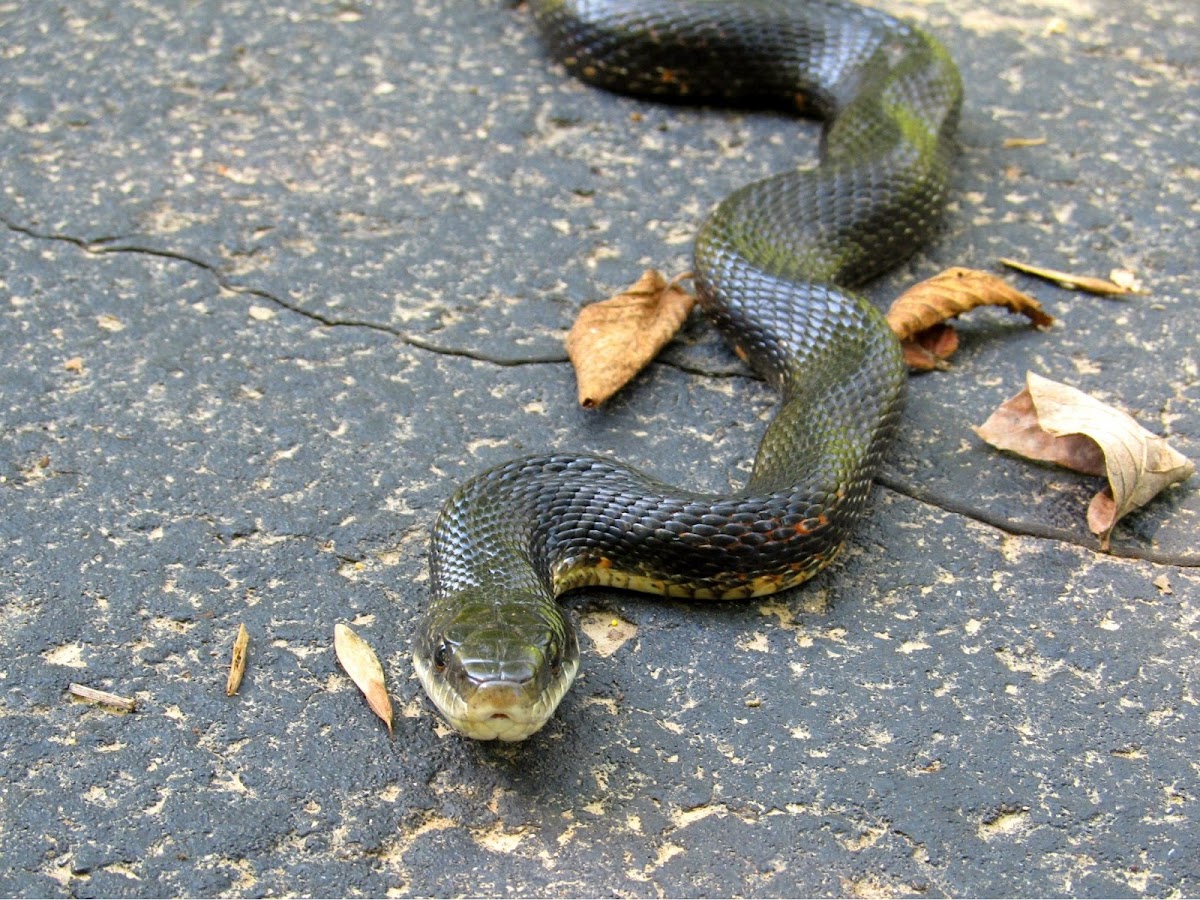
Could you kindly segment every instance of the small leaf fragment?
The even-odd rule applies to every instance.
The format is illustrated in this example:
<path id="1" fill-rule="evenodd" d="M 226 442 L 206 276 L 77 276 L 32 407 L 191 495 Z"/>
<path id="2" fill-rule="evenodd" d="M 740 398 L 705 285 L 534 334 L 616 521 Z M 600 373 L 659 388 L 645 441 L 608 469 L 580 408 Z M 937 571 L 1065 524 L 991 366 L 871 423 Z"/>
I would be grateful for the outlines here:
<path id="1" fill-rule="evenodd" d="M 72 682 L 67 689 L 69 693 L 82 699 L 115 707 L 126 712 L 134 712 L 136 708 L 136 700 L 120 696 L 115 694 Z"/>
<path id="2" fill-rule="evenodd" d="M 115 333 L 124 330 L 126 326 L 118 317 L 110 314 L 102 314 L 97 317 L 97 323 L 100 328 Z"/>
<path id="3" fill-rule="evenodd" d="M 1037 327 L 1049 327 L 1054 321 L 1035 299 L 1017 290 L 991 273 L 959 267 L 952 267 L 909 288 L 894 301 L 887 314 L 887 321 L 903 345 L 906 361 L 912 368 L 922 370 L 945 367 L 943 361 L 957 349 L 957 337 L 945 321 L 980 306 L 1002 306 L 1015 313 L 1026 315 Z"/>
<path id="4" fill-rule="evenodd" d="M 1119 296 L 1142 292 L 1136 285 L 1136 280 L 1131 285 L 1132 273 L 1124 273 L 1120 276 L 1122 284 L 1112 280 L 1070 273 L 1058 270 L 1033 265 L 1009 258 L 1000 258 L 999 262 L 1012 269 L 1053 282 L 1066 289 L 1075 289 L 1103 296 Z"/>
<path id="5" fill-rule="evenodd" d="M 334 640 L 335 652 L 340 663 L 350 677 L 363 693 L 369 706 L 386 724 L 390 736 L 394 736 L 392 709 L 384 678 L 382 667 L 377 656 L 370 646 L 349 627 L 339 623 L 335 625 Z"/>
<path id="6" fill-rule="evenodd" d="M 1014 137 L 1006 138 L 1002 143 L 1003 149 L 1023 148 L 1041 146 L 1047 144 L 1047 137 Z"/>
<path id="7" fill-rule="evenodd" d="M 1152 584 L 1162 593 L 1166 595 L 1171 595 L 1173 593 L 1168 576 L 1166 574 L 1162 574 L 1152 580 Z"/>
<path id="8" fill-rule="evenodd" d="M 632 379 L 673 337 L 686 319 L 695 303 L 695 297 L 678 284 L 689 275 L 682 275 L 668 282 L 659 272 L 648 268 L 637 282 L 609 299 L 587 305 L 581 310 L 566 339 L 566 349 L 576 372 L 579 403 L 587 409 L 601 405 Z"/>
<path id="9" fill-rule="evenodd" d="M 239 625 L 233 648 L 229 674 L 227 679 L 226 690 L 227 697 L 235 695 L 240 687 L 245 671 L 247 660 L 246 652 L 249 640 L 249 634 L 243 623 Z"/>
<path id="10" fill-rule="evenodd" d="M 1109 278 L 1112 283 L 1130 293 L 1144 293 L 1143 288 L 1135 273 L 1129 270 L 1120 268 L 1115 268 L 1109 272 Z"/>
<path id="11" fill-rule="evenodd" d="M 1077 471 L 1106 476 L 1109 486 L 1092 498 L 1088 511 L 1089 530 L 1100 536 L 1102 549 L 1107 550 L 1115 523 L 1127 513 L 1145 504 L 1167 486 L 1191 477 L 1196 466 L 1159 436 L 1147 431 L 1129 415 L 1078 390 L 1028 372 L 1026 388 L 1000 406 L 975 432 L 992 446 L 1032 459 L 1059 464 Z"/>

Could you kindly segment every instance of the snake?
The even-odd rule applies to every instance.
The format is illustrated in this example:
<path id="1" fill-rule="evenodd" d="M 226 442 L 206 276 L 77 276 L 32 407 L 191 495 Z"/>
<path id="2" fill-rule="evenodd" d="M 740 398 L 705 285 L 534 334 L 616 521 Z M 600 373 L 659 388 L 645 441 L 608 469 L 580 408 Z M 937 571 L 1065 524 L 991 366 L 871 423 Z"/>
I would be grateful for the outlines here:
<path id="1" fill-rule="evenodd" d="M 434 518 L 430 549 L 430 597 L 413 634 L 413 666 L 428 696 L 454 731 L 479 740 L 520 741 L 549 722 L 580 668 L 580 642 L 560 600 L 565 592 L 588 586 L 610 586 L 671 597 L 733 600 L 767 595 L 804 582 L 833 561 L 863 516 L 873 480 L 897 430 L 905 396 L 906 370 L 897 338 L 860 286 L 909 258 L 935 234 L 946 200 L 962 97 L 961 76 L 946 49 L 928 33 L 893 17 L 843 0 L 528 0 L 547 51 L 574 77 L 609 91 L 679 103 L 780 108 L 823 120 L 818 159 L 741 187 L 721 201 L 702 224 L 694 243 L 692 276 L 699 307 L 740 357 L 780 394 L 744 488 L 720 494 L 676 487 L 611 458 L 583 453 L 552 453 L 516 458 L 471 478 L 454 491 Z"/>

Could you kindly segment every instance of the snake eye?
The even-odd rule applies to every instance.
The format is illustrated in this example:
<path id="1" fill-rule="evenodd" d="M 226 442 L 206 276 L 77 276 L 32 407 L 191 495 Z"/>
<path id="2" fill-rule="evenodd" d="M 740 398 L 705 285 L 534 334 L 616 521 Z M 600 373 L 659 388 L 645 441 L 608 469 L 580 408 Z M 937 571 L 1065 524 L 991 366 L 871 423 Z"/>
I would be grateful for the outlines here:
<path id="1" fill-rule="evenodd" d="M 442 640 L 435 649 L 433 655 L 433 663 L 436 669 L 440 672 L 445 670 L 446 666 L 446 659 L 448 651 L 447 641 Z"/>
<path id="2" fill-rule="evenodd" d="M 561 648 L 558 644 L 554 643 L 550 645 L 548 655 L 550 668 L 553 674 L 557 675 L 562 669 L 563 655 Z"/>

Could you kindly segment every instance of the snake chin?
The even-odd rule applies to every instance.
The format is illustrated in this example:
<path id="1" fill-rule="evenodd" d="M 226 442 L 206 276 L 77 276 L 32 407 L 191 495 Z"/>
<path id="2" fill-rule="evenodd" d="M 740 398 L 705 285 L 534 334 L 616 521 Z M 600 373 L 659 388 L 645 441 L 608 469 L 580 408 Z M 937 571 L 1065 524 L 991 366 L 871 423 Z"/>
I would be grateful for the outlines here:
<path id="1" fill-rule="evenodd" d="M 578 668 L 578 659 L 566 660 L 548 685 L 544 679 L 533 678 L 523 681 L 495 680 L 478 683 L 466 678 L 448 678 L 446 664 L 440 669 L 418 651 L 414 655 L 414 665 L 421 683 L 441 714 L 456 731 L 469 738 L 479 740 L 522 741 L 539 731 L 551 717 L 573 681 Z"/>

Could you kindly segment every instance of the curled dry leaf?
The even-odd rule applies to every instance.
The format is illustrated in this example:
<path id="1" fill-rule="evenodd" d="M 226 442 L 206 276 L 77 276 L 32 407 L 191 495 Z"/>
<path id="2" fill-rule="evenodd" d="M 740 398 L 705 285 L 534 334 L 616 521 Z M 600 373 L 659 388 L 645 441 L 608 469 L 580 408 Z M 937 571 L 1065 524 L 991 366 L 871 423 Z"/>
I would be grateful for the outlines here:
<path id="1" fill-rule="evenodd" d="M 1123 270 L 1113 270 L 1117 277 L 1112 280 L 1070 273 L 1058 270 L 1033 265 L 1007 258 L 1000 258 L 1001 264 L 1018 271 L 1054 282 L 1067 289 L 1076 289 L 1086 292 L 1104 296 L 1118 296 L 1141 292 L 1133 275 Z"/>
<path id="2" fill-rule="evenodd" d="M 1147 431 L 1127 414 L 1080 391 L 1029 372 L 1025 390 L 1004 402 L 976 432 L 992 446 L 1035 460 L 1050 462 L 1081 472 L 1106 476 L 1109 486 L 1092 498 L 1087 515 L 1090 530 L 1101 537 L 1102 549 L 1108 549 L 1112 529 L 1122 516 L 1148 502 L 1164 488 L 1193 475 L 1195 465 L 1167 444 L 1165 440 Z"/>
<path id="3" fill-rule="evenodd" d="M 943 323 L 934 325 L 901 342 L 905 363 L 909 368 L 917 371 L 942 370 L 948 369 L 949 365 L 946 361 L 958 348 L 958 334 L 952 326 Z"/>
<path id="4" fill-rule="evenodd" d="M 696 299 L 678 284 L 687 274 L 668 282 L 657 270 L 646 270 L 637 282 L 609 299 L 590 304 L 581 310 L 566 339 L 566 348 L 577 375 L 579 403 L 590 409 L 602 404 L 633 378 L 672 338 L 685 321 Z"/>
<path id="5" fill-rule="evenodd" d="M 1025 315 L 1038 327 L 1049 327 L 1054 321 L 1035 299 L 1017 290 L 991 273 L 959 267 L 952 267 L 909 288 L 894 301 L 887 315 L 887 321 L 904 347 L 906 361 L 913 369 L 924 370 L 944 367 L 943 361 L 957 348 L 957 338 L 945 321 L 980 306 L 1002 306 L 1013 312 Z"/>
<path id="6" fill-rule="evenodd" d="M 393 719 L 391 703 L 386 688 L 382 667 L 377 656 L 370 646 L 349 627 L 339 623 L 335 625 L 334 644 L 337 657 L 346 672 L 363 693 L 370 708 L 386 723 L 390 737 L 393 733 Z"/>
<path id="7" fill-rule="evenodd" d="M 239 688 L 245 672 L 247 660 L 246 653 L 250 636 L 244 625 L 240 623 L 233 647 L 229 674 L 227 679 L 226 690 L 227 696 L 232 696 L 236 694 Z"/>

